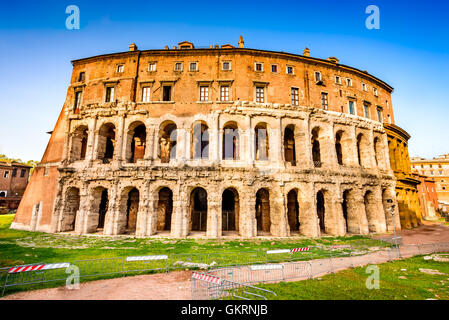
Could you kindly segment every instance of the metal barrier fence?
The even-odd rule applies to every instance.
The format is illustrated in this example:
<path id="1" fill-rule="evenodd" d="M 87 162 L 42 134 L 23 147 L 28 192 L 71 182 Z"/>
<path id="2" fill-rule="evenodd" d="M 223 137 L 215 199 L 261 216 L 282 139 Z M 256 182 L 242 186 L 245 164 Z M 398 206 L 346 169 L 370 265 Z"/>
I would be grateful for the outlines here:
<path id="1" fill-rule="evenodd" d="M 435 244 L 411 245 L 387 248 L 370 248 L 366 246 L 313 246 L 307 247 L 308 251 L 296 251 L 286 249 L 263 251 L 229 252 L 225 253 L 153 255 L 81 260 L 70 262 L 45 264 L 45 263 L 18 266 L 0 269 L 0 286 L 3 294 L 8 288 L 55 282 L 64 282 L 72 271 L 68 267 L 77 267 L 79 271 L 79 278 L 106 277 L 116 275 L 128 275 L 159 272 L 168 272 L 174 270 L 210 270 L 225 280 L 245 284 L 293 279 L 299 279 L 312 278 L 323 274 L 361 265 L 386 262 L 401 258 L 435 252 L 449 252 L 449 243 L 437 243 Z"/>

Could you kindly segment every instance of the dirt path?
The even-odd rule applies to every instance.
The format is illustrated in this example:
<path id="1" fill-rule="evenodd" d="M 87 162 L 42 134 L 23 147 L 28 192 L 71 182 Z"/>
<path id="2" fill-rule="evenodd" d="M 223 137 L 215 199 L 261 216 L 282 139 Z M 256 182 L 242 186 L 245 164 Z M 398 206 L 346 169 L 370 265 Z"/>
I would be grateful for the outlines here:
<path id="1" fill-rule="evenodd" d="M 13 294 L 2 298 L 9 300 L 52 300 L 56 299 L 67 300 L 94 300 L 98 299 L 111 300 L 186 300 L 191 299 L 190 286 L 190 279 L 191 271 L 181 271 L 164 274 L 156 274 L 95 281 L 80 284 L 80 290 L 69 290 L 64 287 L 38 290 Z M 449 242 L 449 227 L 440 224 L 425 222 L 425 224 L 416 229 L 400 231 L 399 235 L 403 237 L 404 255 L 407 256 L 406 251 L 407 245 L 423 244 L 441 242 Z M 364 265 L 375 261 L 379 263 L 388 261 L 389 257 L 386 253 L 379 252 L 351 259 L 347 258 L 335 259 L 333 262 L 334 271 L 346 269 L 354 265 Z M 312 263 L 315 276 L 327 274 L 329 263 L 325 258 L 321 260 L 314 260 Z M 295 279 L 289 279 L 290 282 Z"/>

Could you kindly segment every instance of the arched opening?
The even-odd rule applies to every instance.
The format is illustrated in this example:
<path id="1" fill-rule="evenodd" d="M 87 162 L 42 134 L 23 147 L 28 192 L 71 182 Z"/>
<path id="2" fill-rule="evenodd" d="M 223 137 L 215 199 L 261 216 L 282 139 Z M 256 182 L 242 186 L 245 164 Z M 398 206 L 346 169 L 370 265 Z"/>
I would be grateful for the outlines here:
<path id="1" fill-rule="evenodd" d="M 376 207 L 375 198 L 373 192 L 369 191 L 367 191 L 364 196 L 364 203 L 365 211 L 368 223 L 368 226 L 369 232 L 376 232 Z"/>
<path id="2" fill-rule="evenodd" d="M 192 137 L 193 159 L 209 159 L 209 137 L 208 126 L 204 123 L 196 123 L 193 128 Z"/>
<path id="3" fill-rule="evenodd" d="M 172 217 L 173 207 L 173 193 L 169 188 L 165 187 L 159 191 L 158 195 L 157 218 L 157 231 L 171 230 Z"/>
<path id="4" fill-rule="evenodd" d="M 132 163 L 136 163 L 138 159 L 143 159 L 145 155 L 146 141 L 146 128 L 144 124 L 140 122 L 138 122 L 131 125 L 127 137 L 127 142 L 129 147 L 127 149 L 127 158 L 128 162 Z"/>
<path id="5" fill-rule="evenodd" d="M 101 191 L 101 196 L 99 205 L 98 210 L 98 215 L 99 213 L 98 220 L 97 231 L 104 228 L 104 226 L 106 214 L 108 210 L 109 201 L 108 196 L 108 190 L 104 188 Z"/>
<path id="6" fill-rule="evenodd" d="M 255 128 L 255 159 L 258 160 L 268 160 L 269 156 L 269 144 L 267 127 L 266 123 L 259 123 Z"/>
<path id="7" fill-rule="evenodd" d="M 237 191 L 233 188 L 229 188 L 223 191 L 222 198 L 222 231 L 239 231 L 239 196 Z"/>
<path id="8" fill-rule="evenodd" d="M 194 189 L 191 193 L 190 200 L 190 231 L 206 231 L 207 227 L 207 192 L 203 188 L 199 187 Z"/>
<path id="9" fill-rule="evenodd" d="M 321 167 L 322 164 L 321 159 L 320 147 L 319 134 L 319 128 L 314 128 L 312 131 L 312 136 L 311 140 L 312 146 L 312 154 L 313 162 L 315 167 Z"/>
<path id="10" fill-rule="evenodd" d="M 74 231 L 75 229 L 76 216 L 80 206 L 80 199 L 79 188 L 72 187 L 67 190 L 65 199 L 62 223 L 61 224 L 61 232 L 68 231 Z"/>
<path id="11" fill-rule="evenodd" d="M 317 214 L 319 222 L 319 226 L 322 234 L 326 232 L 325 223 L 325 199 L 323 191 L 319 191 L 317 194 L 316 198 Z"/>
<path id="12" fill-rule="evenodd" d="M 293 189 L 288 193 L 287 198 L 287 210 L 288 222 L 290 229 L 291 232 L 294 232 L 299 231 L 300 224 L 299 219 L 299 209 L 298 196 L 296 190 Z"/>
<path id="13" fill-rule="evenodd" d="M 223 131 L 223 159 L 228 160 L 239 160 L 239 133 L 238 128 L 236 123 L 230 123 L 225 125 Z"/>
<path id="14" fill-rule="evenodd" d="M 345 232 L 348 233 L 349 231 L 348 211 L 348 206 L 349 190 L 345 190 L 343 193 L 342 209 L 344 221 L 345 223 Z"/>
<path id="15" fill-rule="evenodd" d="M 159 145 L 160 158 L 162 163 L 168 163 L 172 159 L 176 159 L 176 154 L 177 132 L 177 128 L 176 124 L 172 122 L 169 122 L 161 126 Z"/>
<path id="16" fill-rule="evenodd" d="M 105 163 L 109 163 L 114 157 L 115 139 L 115 126 L 110 123 L 106 123 L 101 126 L 99 131 L 98 144 L 98 159 L 103 161 Z"/>
<path id="17" fill-rule="evenodd" d="M 268 190 L 264 189 L 259 189 L 256 194 L 256 209 L 255 207 L 256 214 L 257 228 L 258 234 L 261 233 L 261 234 L 266 233 L 270 233 L 271 224 L 270 213 L 270 203 L 269 194 Z"/>
<path id="18" fill-rule="evenodd" d="M 286 162 L 290 162 L 292 166 L 296 166 L 296 155 L 295 142 L 294 131 L 295 129 L 293 125 L 289 125 L 285 128 L 284 133 L 284 157 Z"/>
<path id="19" fill-rule="evenodd" d="M 87 147 L 88 133 L 88 128 L 85 126 L 80 126 L 74 131 L 72 135 L 72 139 L 71 152 L 70 157 L 72 161 L 80 160 L 84 160 L 86 156 Z"/>
<path id="20" fill-rule="evenodd" d="M 359 165 L 366 168 L 370 167 L 370 160 L 369 145 L 367 139 L 364 134 L 360 133 L 357 137 L 357 147 L 358 161 Z"/>
<path id="21" fill-rule="evenodd" d="M 381 139 L 378 137 L 377 136 L 374 140 L 374 152 L 376 164 L 376 166 L 378 166 L 382 168 L 385 167 L 385 161 L 382 143 L 381 144 Z"/>
<path id="22" fill-rule="evenodd" d="M 342 144 L 342 140 L 341 142 L 342 136 L 342 131 L 338 131 L 335 138 L 335 144 L 337 159 L 339 165 L 343 165 L 343 161 Z"/>
<path id="23" fill-rule="evenodd" d="M 131 234 L 135 234 L 136 230 L 137 218 L 139 207 L 139 193 L 138 189 L 134 188 L 129 191 L 126 204 L 126 221 L 125 232 Z"/>

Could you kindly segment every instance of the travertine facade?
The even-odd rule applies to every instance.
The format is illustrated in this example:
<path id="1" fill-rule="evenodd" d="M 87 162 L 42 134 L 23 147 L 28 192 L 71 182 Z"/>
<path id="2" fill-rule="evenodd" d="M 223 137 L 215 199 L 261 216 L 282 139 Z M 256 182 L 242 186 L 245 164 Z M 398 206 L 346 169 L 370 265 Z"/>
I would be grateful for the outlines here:
<path id="1" fill-rule="evenodd" d="M 326 60 L 311 58 L 307 49 L 304 56 L 243 48 L 242 38 L 237 49 L 229 45 L 207 49 L 195 49 L 191 43 L 184 42 L 174 49 L 140 51 L 132 44 L 129 52 L 100 56 L 73 61 L 73 73 L 65 104 L 41 164 L 33 178 L 26 203 L 21 207 L 12 227 L 53 232 L 74 231 L 81 234 L 99 232 L 110 235 L 125 233 L 146 236 L 157 234 L 181 237 L 197 234 L 213 237 L 232 234 L 247 237 L 260 235 L 287 236 L 298 234 L 309 236 L 359 234 L 392 230 L 393 220 L 386 199 L 392 199 L 396 204 L 395 181 L 389 158 L 387 136 L 381 122 L 393 122 L 390 86 L 365 72 L 339 64 L 336 58 Z M 399 215 L 395 214 L 395 225 L 400 228 Z M 39 192 L 46 185 L 47 193 Z"/>

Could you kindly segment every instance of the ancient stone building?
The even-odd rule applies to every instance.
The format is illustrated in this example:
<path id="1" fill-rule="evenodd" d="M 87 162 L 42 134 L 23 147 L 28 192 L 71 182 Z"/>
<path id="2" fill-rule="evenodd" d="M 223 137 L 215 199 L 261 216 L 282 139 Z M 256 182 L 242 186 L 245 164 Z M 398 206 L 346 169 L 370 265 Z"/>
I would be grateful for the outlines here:
<path id="1" fill-rule="evenodd" d="M 25 164 L 12 162 L 0 162 L 0 207 L 4 207 L 8 209 L 17 209 L 25 190 L 28 183 L 29 174 L 31 167 Z"/>
<path id="2" fill-rule="evenodd" d="M 197 235 L 216 238 L 225 235 L 239 235 L 243 237 L 304 235 L 309 236 L 381 233 L 400 225 L 398 213 L 392 218 L 387 198 L 396 203 L 395 178 L 390 166 L 387 137 L 382 122 L 394 123 L 391 99 L 392 87 L 366 72 L 339 63 L 338 58 L 320 59 L 311 57 L 307 48 L 302 55 L 245 48 L 241 37 L 237 46 L 227 45 L 197 49 L 189 41 L 171 49 L 139 51 L 133 43 L 128 52 L 104 55 L 72 61 L 73 71 L 65 102 L 41 163 L 36 169 L 12 228 L 53 232 L 73 231 L 77 233 L 132 234 L 139 236 L 164 235 L 178 237 Z"/>

